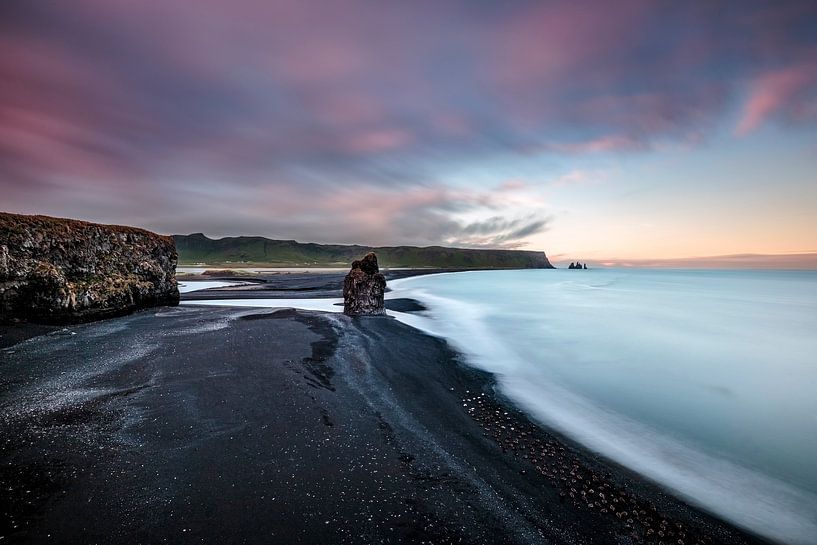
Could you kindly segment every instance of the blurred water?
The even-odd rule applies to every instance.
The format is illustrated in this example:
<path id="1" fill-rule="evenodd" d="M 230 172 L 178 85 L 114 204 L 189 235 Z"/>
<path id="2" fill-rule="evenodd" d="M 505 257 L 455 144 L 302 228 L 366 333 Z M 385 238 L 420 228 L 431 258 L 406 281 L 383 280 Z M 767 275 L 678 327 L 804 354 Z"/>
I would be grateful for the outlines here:
<path id="1" fill-rule="evenodd" d="M 245 284 L 242 282 L 218 281 L 185 280 L 180 280 L 176 282 L 180 293 L 186 293 L 201 290 L 215 288 L 235 286 Z"/>
<path id="2" fill-rule="evenodd" d="M 694 271 L 597 269 L 585 271 L 559 270 L 494 271 L 423 276 L 390 282 L 393 297 L 414 297 L 431 308 L 427 318 L 412 317 L 412 324 L 449 339 L 476 365 L 496 374 L 502 391 L 536 418 L 596 450 L 679 492 L 690 500 L 752 530 L 788 543 L 817 543 L 817 271 Z"/>

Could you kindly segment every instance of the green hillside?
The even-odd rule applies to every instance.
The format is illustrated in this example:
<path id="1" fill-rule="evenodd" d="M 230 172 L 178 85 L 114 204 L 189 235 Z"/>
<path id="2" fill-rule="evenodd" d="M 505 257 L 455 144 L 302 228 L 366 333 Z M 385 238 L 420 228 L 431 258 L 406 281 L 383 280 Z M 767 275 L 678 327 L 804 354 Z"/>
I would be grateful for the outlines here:
<path id="1" fill-rule="evenodd" d="M 200 233 L 188 235 L 174 235 L 181 265 L 191 265 L 201 263 L 217 266 L 232 265 L 293 266 L 346 266 L 370 251 L 376 252 L 381 266 L 388 267 L 482 268 L 552 268 L 544 252 L 504 250 L 461 249 L 435 246 L 427 247 L 400 246 L 394 247 L 369 247 L 354 245 L 328 245 L 282 240 L 274 240 L 261 237 L 230 237 L 218 239 L 211 239 Z"/>

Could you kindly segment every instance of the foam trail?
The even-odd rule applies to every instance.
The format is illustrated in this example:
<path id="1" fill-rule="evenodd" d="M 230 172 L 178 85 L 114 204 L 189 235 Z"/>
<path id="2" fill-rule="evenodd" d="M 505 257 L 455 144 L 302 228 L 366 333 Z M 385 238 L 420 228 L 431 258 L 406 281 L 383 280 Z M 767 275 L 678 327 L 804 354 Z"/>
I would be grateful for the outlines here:
<path id="1" fill-rule="evenodd" d="M 194 280 L 190 281 L 186 280 L 177 282 L 178 288 L 180 293 L 186 293 L 206 289 L 226 287 L 236 286 L 246 284 L 245 282 L 215 281 L 204 281 Z"/>
<path id="2" fill-rule="evenodd" d="M 343 304 L 343 300 L 338 298 L 326 299 L 284 299 L 270 298 L 268 299 L 228 299 L 184 301 L 180 304 L 187 305 L 212 306 L 235 307 L 266 308 L 292 308 L 306 310 L 312 310 L 330 312 L 342 312 L 343 306 L 337 306 L 337 303 Z"/>

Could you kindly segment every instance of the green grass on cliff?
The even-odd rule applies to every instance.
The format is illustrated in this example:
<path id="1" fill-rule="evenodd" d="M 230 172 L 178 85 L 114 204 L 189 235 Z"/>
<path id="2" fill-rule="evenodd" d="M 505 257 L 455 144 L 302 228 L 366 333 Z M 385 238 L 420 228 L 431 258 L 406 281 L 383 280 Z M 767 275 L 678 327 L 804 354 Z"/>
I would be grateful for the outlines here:
<path id="1" fill-rule="evenodd" d="M 370 247 L 354 245 L 328 245 L 269 239 L 262 237 L 230 237 L 212 240 L 201 233 L 189 235 L 174 235 L 181 265 L 204 263 L 211 265 L 247 265 L 301 267 L 316 266 L 348 266 L 353 260 L 358 259 L 370 251 L 376 252 L 380 265 L 386 267 L 481 268 L 550 268 L 551 266 L 543 252 L 508 250 L 490 250 L 449 248 L 436 246 L 428 247 L 398 246 L 394 247 Z"/>

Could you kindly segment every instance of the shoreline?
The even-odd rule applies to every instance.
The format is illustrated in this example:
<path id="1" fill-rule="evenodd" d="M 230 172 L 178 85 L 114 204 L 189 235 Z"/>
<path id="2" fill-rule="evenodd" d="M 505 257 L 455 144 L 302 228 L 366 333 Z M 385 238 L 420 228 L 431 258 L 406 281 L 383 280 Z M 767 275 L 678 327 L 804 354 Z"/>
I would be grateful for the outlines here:
<path id="1" fill-rule="evenodd" d="M 695 504 L 693 500 L 684 498 L 676 491 L 661 482 L 639 473 L 618 462 L 592 450 L 575 439 L 568 437 L 563 431 L 557 430 L 529 415 L 520 408 L 517 403 L 497 391 L 494 395 L 500 399 L 500 406 L 503 411 L 515 411 L 530 425 L 541 431 L 561 445 L 566 446 L 584 456 L 585 460 L 592 459 L 593 463 L 609 470 L 610 467 L 614 467 L 613 475 L 626 474 L 630 486 L 646 485 L 651 497 L 666 505 L 675 502 L 687 509 L 704 513 L 708 516 L 729 526 L 736 524 L 727 520 L 717 513 L 709 510 L 705 506 Z M 410 318 L 411 314 L 427 310 L 423 303 L 403 297 L 386 299 L 387 310 L 399 312 L 403 315 L 391 315 L 411 328 L 417 328 L 420 324 Z M 762 542 L 772 542 L 746 528 L 741 528 L 741 531 Z M 571 475 L 548 475 L 548 469 L 538 468 L 552 478 L 566 478 L 576 484 L 576 479 Z M 305 310 L 336 312 L 319 304 L 315 306 L 301 307 Z M 608 512 L 613 512 L 613 505 L 600 504 L 595 500 L 595 508 Z M 654 531 L 656 536 L 663 539 L 663 536 L 657 536 L 658 528 L 650 528 L 650 517 L 646 514 L 647 518 L 646 526 L 642 529 Z M 435 338 L 446 340 L 437 333 L 427 331 L 422 327 L 423 334 Z M 479 370 L 487 376 L 492 384 L 496 385 L 496 378 L 488 371 Z M 586 490 L 574 490 L 572 494 L 577 501 L 585 497 L 579 498 L 579 494 L 586 494 Z M 270 298 L 263 306 L 255 307 L 269 309 L 274 298 Z M 299 301 L 281 301 L 285 305 L 299 306 Z M 210 305 L 219 306 L 219 298 L 211 298 Z M 225 305 L 236 304 L 240 300 L 224 300 Z M 466 355 L 458 353 L 457 360 L 465 361 Z M 252 297 L 246 303 L 246 307 L 252 307 Z M 464 365 L 472 369 L 479 369 L 471 364 Z M 504 445 L 501 450 L 511 449 L 510 445 Z M 642 522 L 637 518 L 632 522 L 636 525 Z M 609 489 L 606 494 L 607 499 L 610 495 Z M 596 500 L 605 498 L 604 492 L 601 498 L 596 498 Z M 650 512 L 651 507 L 647 507 L 645 511 Z M 571 496 L 571 492 L 567 491 L 567 497 Z M 462 399 L 464 403 L 471 400 Z M 315 303 L 321 303 L 319 298 Z M 533 452 L 530 457 L 536 457 Z M 197 304 L 194 300 L 190 304 Z M 440 271 L 446 273 L 452 271 Z M 566 498 L 560 498 L 563 502 Z M 204 290 L 209 292 L 214 290 Z M 515 454 L 517 449 L 513 449 Z"/>
<path id="2" fill-rule="evenodd" d="M 765 542 L 683 502 L 626 469 L 609 462 L 533 422 L 495 391 L 494 377 L 467 365 L 447 343 L 388 317 L 349 318 L 342 315 L 292 310 L 181 307 L 143 311 L 126 317 L 70 327 L 74 334 L 38 337 L 5 349 L 0 406 L 5 414 L 2 484 L 15 501 L 10 520 L 19 527 L 5 536 L 13 543 L 40 543 L 55 531 L 70 541 L 103 539 L 137 543 L 168 539 L 178 542 L 263 542 L 270 536 L 288 542 L 386 543 L 390 542 L 541 543 L 756 543 Z M 640 509 L 621 518 L 581 502 L 591 488 Z M 225 507 L 224 500 L 244 506 L 245 512 Z M 376 511 L 360 511 L 360 505 L 375 505 Z M 283 494 L 286 504 L 268 504 Z M 263 477 L 275 468 L 277 478 Z"/>
<path id="3" fill-rule="evenodd" d="M 272 271 L 247 275 L 220 274 L 226 271 L 215 271 L 219 274 L 183 276 L 177 279 L 182 282 L 211 282 L 215 281 L 232 282 L 243 282 L 245 285 L 186 292 L 181 294 L 181 301 L 220 299 L 278 299 L 341 298 L 343 281 L 349 268 L 343 270 L 303 272 Z M 478 269 L 432 268 L 417 269 L 406 268 L 402 269 L 385 269 L 381 271 L 388 282 L 419 276 L 453 273 L 505 269 Z M 532 270 L 551 270 L 549 269 L 528 269 Z M 235 294 L 240 292 L 240 298 Z M 387 293 L 391 290 L 387 287 Z"/>
<path id="4" fill-rule="evenodd" d="M 605 466 L 614 466 L 617 473 L 625 473 L 636 482 L 645 482 L 663 494 L 691 509 L 705 513 L 714 519 L 737 528 L 762 542 L 774 542 L 751 528 L 742 527 L 736 522 L 727 518 L 716 510 L 706 506 L 706 500 L 701 505 L 694 497 L 688 496 L 657 479 L 646 474 L 639 473 L 618 460 L 612 459 L 602 452 L 597 451 L 566 434 L 564 430 L 557 429 L 521 408 L 518 402 L 497 391 L 496 395 L 503 399 L 502 404 L 506 410 L 509 406 L 523 415 L 526 420 L 552 437 L 556 437 L 558 442 L 596 458 Z M 404 324 L 417 329 L 429 336 L 442 339 L 450 343 L 440 332 L 420 321 L 423 311 L 429 310 L 425 304 L 405 296 L 399 296 L 395 298 L 386 299 L 386 307 L 392 316 Z M 306 310 L 336 312 L 340 311 L 321 304 L 327 300 L 319 298 L 313 301 L 317 305 L 306 305 L 301 307 L 298 300 L 280 301 L 284 305 Z M 223 300 L 225 305 L 240 304 L 244 307 L 252 307 L 252 297 L 245 301 L 239 299 Z M 260 303 L 257 308 L 273 308 L 275 297 Z M 423 271 L 419 274 L 444 274 L 464 271 Z M 218 307 L 220 298 L 210 298 L 203 295 L 202 299 L 212 299 L 207 303 Z M 499 378 L 493 376 L 490 370 L 481 369 L 491 377 L 491 381 L 496 383 Z M 470 362 L 467 366 L 478 370 L 482 367 Z M 596 508 L 605 509 L 609 506 L 596 504 Z M 464 361 L 467 357 L 464 353 L 457 357 Z M 420 313 L 416 319 L 411 318 L 413 313 Z M 410 274 L 405 277 L 417 276 L 417 274 Z M 574 491 L 574 495 L 581 493 Z M 241 287 L 234 288 L 240 291 Z"/>
<path id="5" fill-rule="evenodd" d="M 501 477 L 505 484 L 517 476 L 516 490 L 530 495 L 534 502 L 544 499 L 574 508 L 572 515 L 591 525 L 595 531 L 609 531 L 609 535 L 595 535 L 589 541 L 603 543 L 615 535 L 617 539 L 629 539 L 635 543 L 676 542 L 679 538 L 686 543 L 770 543 L 762 537 L 736 527 L 714 515 L 684 501 L 662 486 L 619 464 L 592 451 L 561 433 L 535 421 L 499 391 L 495 375 L 472 366 L 464 361 L 464 356 L 450 347 L 444 339 L 423 333 L 404 323 L 399 324 L 425 338 L 441 342 L 450 356 L 445 365 L 462 382 L 457 386 L 449 389 L 473 423 L 483 430 L 482 439 L 471 436 L 471 440 L 490 451 L 499 450 L 504 463 L 514 471 Z M 615 516 L 611 501 L 600 504 L 600 492 L 608 498 L 618 498 L 625 509 L 617 511 L 622 517 Z M 548 490 L 529 491 L 529 485 L 539 485 Z M 592 498 L 594 505 L 590 506 L 586 498 Z M 497 452 L 489 452 L 490 458 L 494 458 Z M 536 512 L 538 506 L 531 506 L 532 513 Z M 537 527 L 539 533 L 546 533 L 543 528 Z M 585 534 L 576 539 L 589 539 Z"/>

